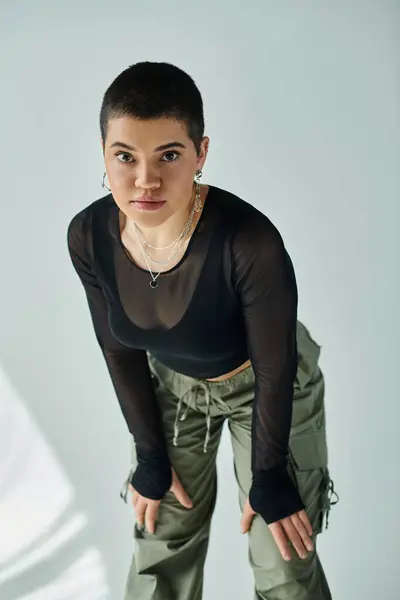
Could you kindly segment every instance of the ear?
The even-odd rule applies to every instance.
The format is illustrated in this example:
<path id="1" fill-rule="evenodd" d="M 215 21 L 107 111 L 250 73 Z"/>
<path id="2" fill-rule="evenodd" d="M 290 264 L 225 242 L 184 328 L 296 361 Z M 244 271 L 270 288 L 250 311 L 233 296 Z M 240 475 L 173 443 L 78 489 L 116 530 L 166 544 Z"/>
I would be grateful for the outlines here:
<path id="1" fill-rule="evenodd" d="M 198 169 L 202 169 L 205 163 L 207 156 L 209 147 L 210 139 L 209 137 L 203 137 L 201 144 L 200 153 L 198 163 Z"/>

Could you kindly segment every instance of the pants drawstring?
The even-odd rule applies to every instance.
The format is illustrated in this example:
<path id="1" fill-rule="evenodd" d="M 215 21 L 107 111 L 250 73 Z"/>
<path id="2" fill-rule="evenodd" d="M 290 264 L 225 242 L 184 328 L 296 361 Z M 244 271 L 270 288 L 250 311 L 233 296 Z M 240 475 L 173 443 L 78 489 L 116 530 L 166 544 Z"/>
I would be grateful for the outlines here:
<path id="1" fill-rule="evenodd" d="M 131 468 L 131 469 L 128 476 L 123 485 L 120 492 L 120 496 L 125 503 L 127 503 L 127 497 L 131 478 L 134 472 L 134 468 Z"/>
<path id="2" fill-rule="evenodd" d="M 337 493 L 334 488 L 334 484 L 333 480 L 329 477 L 327 484 L 327 490 L 325 511 L 325 529 L 328 529 L 329 523 L 329 514 L 332 506 L 338 503 L 340 499 Z M 335 496 L 336 498 L 333 502 L 332 500 L 332 496 Z"/>
<path id="3" fill-rule="evenodd" d="M 207 453 L 208 444 L 210 439 L 211 419 L 211 413 L 210 394 L 209 390 L 207 387 L 208 393 L 207 392 L 206 395 L 207 410 L 206 417 L 206 433 L 204 445 L 203 450 L 204 453 Z"/>
<path id="4" fill-rule="evenodd" d="M 211 419 L 211 396 L 209 387 L 206 382 L 202 381 L 191 388 L 179 399 L 176 412 L 174 427 L 173 445 L 177 447 L 180 427 L 180 422 L 184 421 L 187 417 L 188 411 L 192 403 L 196 406 L 196 400 L 197 396 L 193 392 L 196 387 L 204 390 L 207 409 L 206 414 L 206 434 L 203 448 L 203 452 L 207 453 L 208 444 L 210 439 Z M 189 394 L 188 402 L 183 413 L 181 414 L 182 407 L 184 399 L 187 394 Z"/>

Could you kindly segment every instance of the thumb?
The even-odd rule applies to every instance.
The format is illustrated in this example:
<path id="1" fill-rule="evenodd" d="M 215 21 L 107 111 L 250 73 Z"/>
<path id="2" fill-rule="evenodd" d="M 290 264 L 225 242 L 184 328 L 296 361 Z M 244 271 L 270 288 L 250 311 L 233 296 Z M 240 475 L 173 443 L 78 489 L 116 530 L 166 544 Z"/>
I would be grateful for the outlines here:
<path id="1" fill-rule="evenodd" d="M 184 507 L 189 509 L 193 507 L 193 503 L 188 495 L 184 489 L 175 471 L 172 469 L 172 484 L 170 489 L 174 494 L 177 499 Z"/>
<path id="2" fill-rule="evenodd" d="M 241 523 L 241 530 L 242 534 L 246 534 L 249 530 L 254 516 L 256 514 L 251 507 L 251 506 L 248 499 L 247 499 L 244 505 L 242 514 Z"/>

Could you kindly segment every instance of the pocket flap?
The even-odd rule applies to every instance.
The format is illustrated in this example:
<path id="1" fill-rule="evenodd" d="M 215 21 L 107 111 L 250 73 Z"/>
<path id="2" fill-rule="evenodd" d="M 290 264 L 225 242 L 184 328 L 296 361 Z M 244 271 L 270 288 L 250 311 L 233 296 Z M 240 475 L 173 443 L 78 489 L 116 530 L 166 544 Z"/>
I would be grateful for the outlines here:
<path id="1" fill-rule="evenodd" d="M 319 431 L 313 431 L 294 436 L 289 439 L 289 447 L 295 463 L 295 467 L 299 470 L 307 470 L 327 467 L 328 463 L 328 453 L 326 435 L 326 430 L 321 430 Z"/>

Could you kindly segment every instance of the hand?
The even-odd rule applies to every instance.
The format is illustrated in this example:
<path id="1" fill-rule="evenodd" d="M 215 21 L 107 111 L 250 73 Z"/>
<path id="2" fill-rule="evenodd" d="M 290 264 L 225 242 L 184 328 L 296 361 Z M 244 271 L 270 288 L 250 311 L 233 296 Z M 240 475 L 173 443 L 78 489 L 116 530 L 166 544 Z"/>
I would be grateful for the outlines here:
<path id="1" fill-rule="evenodd" d="M 159 506 L 162 500 L 151 500 L 141 495 L 134 489 L 132 485 L 129 485 L 129 488 L 132 492 L 132 503 L 135 513 L 138 527 L 141 528 L 145 525 L 147 532 L 151 534 L 155 534 L 155 526 L 158 514 Z M 183 487 L 174 469 L 172 467 L 172 483 L 170 489 L 182 506 L 188 509 L 192 508 L 193 504 Z"/>
<path id="2" fill-rule="evenodd" d="M 307 557 L 307 550 L 312 552 L 314 545 L 311 539 L 312 533 L 312 527 L 304 509 L 283 519 L 268 525 L 283 558 L 287 561 L 291 559 L 291 554 L 289 548 L 290 542 L 300 557 L 304 559 Z M 253 517 L 257 514 L 252 508 L 248 498 L 244 505 L 241 522 L 241 530 L 244 535 L 249 531 Z"/>

